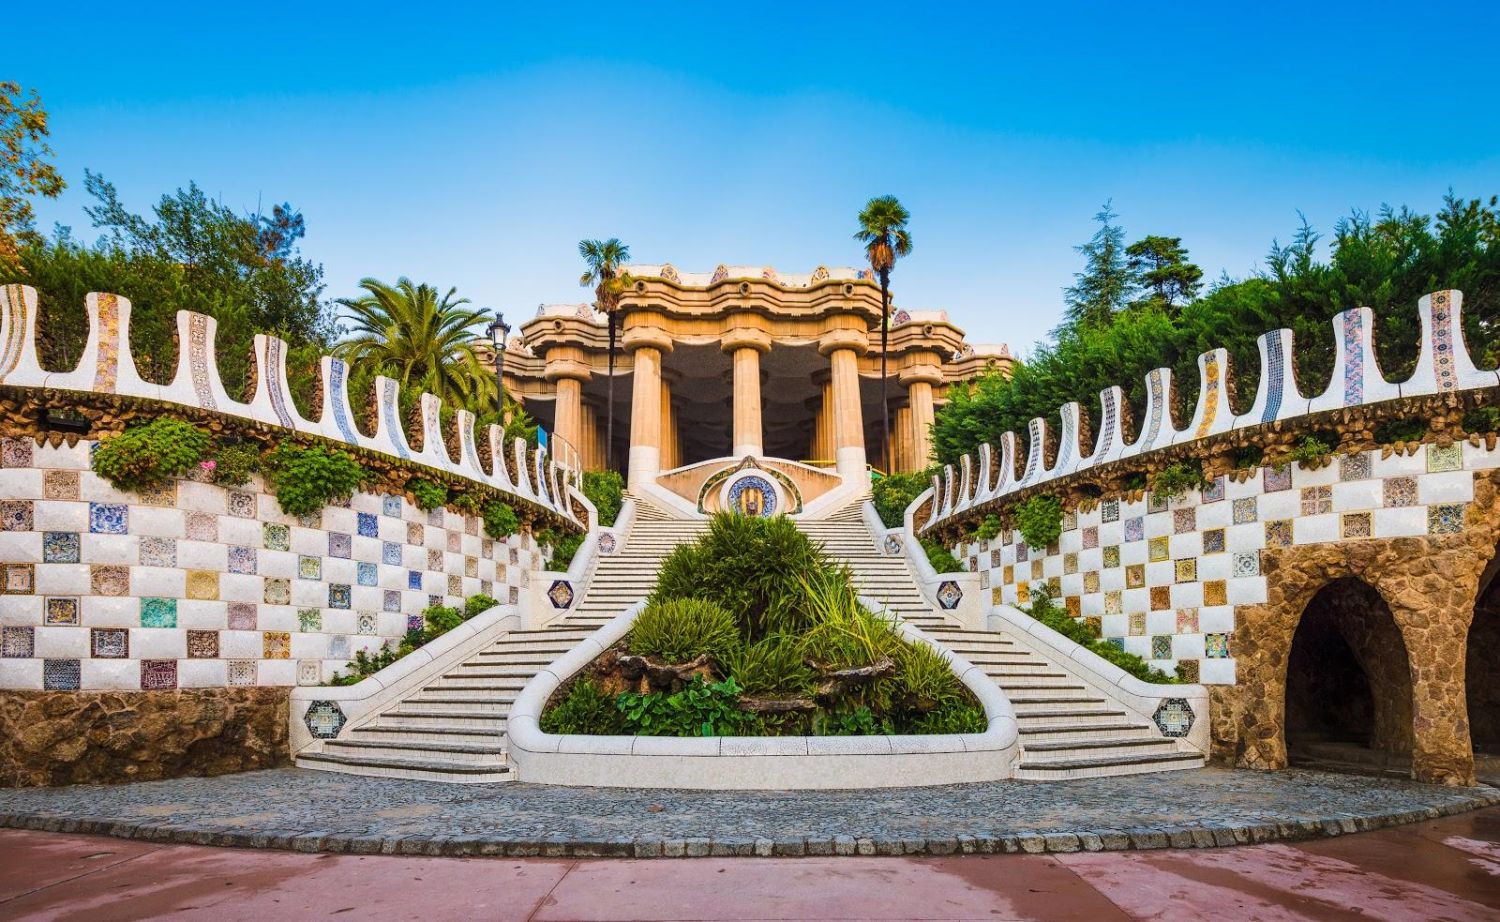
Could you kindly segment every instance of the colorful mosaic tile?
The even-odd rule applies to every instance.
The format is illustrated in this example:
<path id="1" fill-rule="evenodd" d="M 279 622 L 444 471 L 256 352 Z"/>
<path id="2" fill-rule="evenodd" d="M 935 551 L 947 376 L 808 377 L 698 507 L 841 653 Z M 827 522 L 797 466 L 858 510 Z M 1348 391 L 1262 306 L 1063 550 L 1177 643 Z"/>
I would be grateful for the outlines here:
<path id="1" fill-rule="evenodd" d="M 92 595 L 101 596 L 123 596 L 128 594 L 130 581 L 128 566 L 118 565 L 91 565 L 90 570 Z"/>
<path id="2" fill-rule="evenodd" d="M 427 524 L 436 527 L 442 527 L 444 524 L 444 510 L 440 508 L 429 511 L 427 515 Z"/>
<path id="3" fill-rule="evenodd" d="M 338 659 L 344 659 L 349 657 L 350 645 L 348 634 L 329 635 L 329 643 L 328 652 L 329 658 Z M 419 614 L 417 627 L 421 627 L 421 618 Z"/>
<path id="4" fill-rule="evenodd" d="M 1194 608 L 1181 608 L 1176 611 L 1176 632 L 1180 634 L 1197 633 L 1199 624 L 1199 611 Z"/>
<path id="5" fill-rule="evenodd" d="M 1083 576 L 1083 591 L 1086 593 L 1098 593 L 1100 586 L 1100 579 L 1098 571 L 1088 571 Z"/>
<path id="6" fill-rule="evenodd" d="M 80 537 L 78 533 L 68 532 L 44 532 L 43 537 L 43 543 L 42 547 L 44 563 L 79 563 L 81 559 Z"/>
<path id="7" fill-rule="evenodd" d="M 1145 636 L 1147 632 L 1147 618 L 1146 613 L 1142 612 L 1128 614 L 1128 623 L 1127 628 L 1129 636 Z"/>
<path id="8" fill-rule="evenodd" d="M 1125 567 L 1125 582 L 1127 588 L 1140 588 L 1145 586 L 1145 568 L 1143 564 L 1136 564 Z"/>
<path id="9" fill-rule="evenodd" d="M 378 584 L 378 565 L 371 563 L 367 563 L 361 562 L 356 564 L 356 581 L 358 585 L 365 586 L 374 586 Z"/>
<path id="10" fill-rule="evenodd" d="M 1015 557 L 1017 563 L 1026 562 L 1029 558 L 1029 547 L 1022 541 L 1017 541 Z M 512 550 L 512 554 L 514 555 L 516 551 Z M 513 557 L 512 563 L 516 562 Z M 1087 547 L 1086 543 L 1084 546 Z"/>
<path id="11" fill-rule="evenodd" d="M 263 528 L 263 538 L 266 549 L 278 551 L 291 551 L 291 539 L 290 526 L 276 523 L 264 523 Z"/>
<path id="12" fill-rule="evenodd" d="M 32 658 L 35 654 L 35 628 L 28 626 L 7 626 L 0 630 L 0 657 L 9 658 Z"/>
<path id="13" fill-rule="evenodd" d="M 317 739 L 333 739 L 337 737 L 346 722 L 346 717 L 336 701 L 313 701 L 304 716 L 304 722 L 310 735 Z"/>
<path id="14" fill-rule="evenodd" d="M 357 533 L 361 536 L 375 538 L 379 536 L 378 522 L 378 518 L 375 514 L 361 512 L 357 514 Z"/>
<path id="15" fill-rule="evenodd" d="M 1289 490 L 1292 486 L 1292 468 L 1290 464 L 1280 467 L 1270 466 L 1263 468 L 1263 492 L 1268 493 Z"/>
<path id="16" fill-rule="evenodd" d="M 1429 443 L 1427 447 L 1427 470 L 1432 473 L 1462 470 L 1463 464 L 1462 447 L 1461 443 L 1455 443 L 1446 447 L 1441 447 L 1434 443 Z"/>
<path id="17" fill-rule="evenodd" d="M 1101 637 L 1103 632 L 1102 623 L 1102 618 L 1096 616 L 1092 616 L 1084 619 L 1085 626 L 1095 639 Z"/>
<path id="18" fill-rule="evenodd" d="M 1064 608 L 1067 615 L 1071 617 L 1079 617 L 1081 614 L 1081 600 L 1075 596 L 1069 596 L 1064 599 Z"/>
<path id="19" fill-rule="evenodd" d="M 1061 577 L 1057 576 L 1053 576 L 1046 580 L 1046 585 L 1048 592 L 1050 598 L 1062 598 Z"/>
<path id="20" fill-rule="evenodd" d="M 291 596 L 290 580 L 285 578 L 266 578 L 263 593 L 263 601 L 268 604 L 281 605 L 291 604 Z"/>
<path id="21" fill-rule="evenodd" d="M 1172 642 L 1171 635 L 1163 635 L 1160 634 L 1151 636 L 1151 658 L 1158 660 L 1170 659 L 1172 656 Z"/>
<path id="22" fill-rule="evenodd" d="M 1417 505 L 1417 482 L 1415 477 L 1391 477 L 1382 481 L 1382 505 L 1387 508 L 1411 507 Z"/>
<path id="23" fill-rule="evenodd" d="M 1266 547 L 1283 548 L 1292 546 L 1293 540 L 1293 528 L 1291 519 L 1269 521 L 1265 523 Z"/>
<path id="24" fill-rule="evenodd" d="M 509 554 L 509 565 L 515 565 L 519 564 L 519 553 L 517 549 L 513 547 L 508 548 Z M 1025 559 L 1022 557 L 1018 557 L 1018 560 Z"/>
<path id="25" fill-rule="evenodd" d="M 478 577 L 478 558 L 471 556 L 464 557 L 464 576 L 474 578 Z"/>
<path id="26" fill-rule="evenodd" d="M 92 657 L 106 659 L 118 659 L 129 658 L 129 630 L 122 628 L 93 628 L 90 635 Z"/>
<path id="27" fill-rule="evenodd" d="M 186 576 L 186 595 L 187 599 L 204 600 L 217 600 L 219 596 L 219 573 L 211 570 L 188 570 Z"/>
<path id="28" fill-rule="evenodd" d="M 1304 487 L 1301 492 L 1300 505 L 1302 516 L 1309 516 L 1330 513 L 1332 509 L 1331 487 L 1325 485 Z"/>
<path id="29" fill-rule="evenodd" d="M 1120 513 L 1120 506 L 1118 500 L 1106 500 L 1101 503 L 1101 522 L 1110 523 L 1118 521 Z"/>
<path id="30" fill-rule="evenodd" d="M 1076 512 L 1068 511 L 1063 512 L 1062 531 L 1066 533 L 1075 530 L 1078 526 L 1077 516 Z"/>
<path id="31" fill-rule="evenodd" d="M 1226 497 L 1226 479 L 1223 474 L 1212 479 L 1201 491 L 1201 502 L 1205 504 L 1221 501 Z"/>
<path id="32" fill-rule="evenodd" d="M 1040 559 L 1032 561 L 1030 578 L 1033 580 L 1039 580 L 1043 578 L 1044 574 L 1044 561 Z"/>
<path id="33" fill-rule="evenodd" d="M 350 584 L 332 583 L 328 587 L 328 607 L 335 609 L 350 609 L 352 602 L 352 590 Z"/>
<path id="34" fill-rule="evenodd" d="M 1237 552 L 1233 555 L 1231 573 L 1233 577 L 1239 578 L 1260 576 L 1260 555 L 1258 551 L 1250 551 L 1248 552 Z"/>
<path id="35" fill-rule="evenodd" d="M 321 683 L 321 663 L 316 660 L 300 660 L 297 665 L 297 685 L 302 686 L 315 686 Z"/>
<path id="36" fill-rule="evenodd" d="M 1003 604 L 1004 601 L 1002 591 L 1002 587 L 996 585 L 991 587 L 991 605 L 998 605 Z"/>
<path id="37" fill-rule="evenodd" d="M 1168 560 L 1170 556 L 1170 544 L 1168 536 L 1158 536 L 1150 539 L 1148 543 L 1148 560 L 1155 562 Z"/>
<path id="38" fill-rule="evenodd" d="M 232 516 L 244 518 L 255 518 L 257 513 L 257 502 L 255 494 L 241 491 L 230 491 L 228 498 L 228 513 Z"/>
<path id="39" fill-rule="evenodd" d="M 1252 496 L 1233 500 L 1232 506 L 1232 519 L 1234 524 L 1244 524 L 1256 522 L 1258 517 L 1257 497 Z"/>
<path id="40" fill-rule="evenodd" d="M 263 659 L 290 659 L 291 637 L 290 632 L 263 632 Z"/>
<path id="41" fill-rule="evenodd" d="M 1196 506 L 1173 510 L 1173 520 L 1174 534 L 1182 534 L 1196 531 Z"/>
<path id="42" fill-rule="evenodd" d="M 1190 683 L 1198 683 L 1200 679 L 1200 665 L 1197 659 L 1183 659 L 1176 662 L 1175 672 L 1180 681 Z"/>
<path id="43" fill-rule="evenodd" d="M 1156 586 L 1150 588 L 1149 593 L 1151 610 L 1156 611 L 1169 610 L 1171 607 L 1170 590 L 1170 586 Z"/>
<path id="44" fill-rule="evenodd" d="M 175 567 L 177 563 L 177 541 L 173 538 L 149 537 L 141 537 L 138 548 L 138 561 L 143 566 L 166 567 Z"/>
<path id="45" fill-rule="evenodd" d="M 457 532 L 448 532 L 447 537 L 446 546 L 448 551 L 452 553 L 461 553 L 461 541 L 462 535 Z"/>
<path id="46" fill-rule="evenodd" d="M 255 630 L 257 626 L 257 608 L 255 603 L 239 602 L 230 602 L 227 606 L 227 629 L 232 630 Z"/>
<path id="47" fill-rule="evenodd" d="M 308 580 L 322 580 L 322 558 L 309 555 L 298 555 L 298 578 Z"/>
<path id="48" fill-rule="evenodd" d="M 298 612 L 299 630 L 303 632 L 321 632 L 323 628 L 322 614 L 319 608 L 299 608 Z"/>
<path id="49" fill-rule="evenodd" d="M 228 549 L 228 572 L 239 574 L 255 574 L 257 570 L 257 554 L 256 549 L 245 546 L 230 545 Z"/>
<path id="50" fill-rule="evenodd" d="M 382 498 L 382 512 L 385 516 L 399 518 L 402 516 L 402 497 L 393 495 L 387 495 Z"/>
<path id="51" fill-rule="evenodd" d="M 352 535 L 345 533 L 328 533 L 328 556 L 335 558 L 348 559 L 352 556 Z"/>
<path id="52" fill-rule="evenodd" d="M 388 565 L 399 566 L 402 564 L 402 552 L 401 545 L 395 542 L 382 542 L 382 562 Z"/>
<path id="53" fill-rule="evenodd" d="M 1230 657 L 1230 634 L 1222 632 L 1218 633 L 1209 633 L 1205 635 L 1205 657 L 1212 659 L 1221 659 Z"/>
<path id="54" fill-rule="evenodd" d="M 401 609 L 401 592 L 398 590 L 383 590 L 383 599 L 382 610 L 386 612 L 399 612 Z"/>
<path id="55" fill-rule="evenodd" d="M 1196 558 L 1183 558 L 1175 561 L 1175 581 L 1179 583 L 1189 582 L 1193 582 L 1197 580 Z"/>
<path id="56" fill-rule="evenodd" d="M 493 597 L 494 593 L 494 583 L 492 580 L 482 579 L 480 581 L 480 593 L 481 595 Z"/>
<path id="57" fill-rule="evenodd" d="M 1078 555 L 1075 553 L 1069 553 L 1064 555 L 1063 560 L 1063 570 L 1064 574 L 1069 575 L 1077 573 L 1078 569 Z"/>
<path id="58" fill-rule="evenodd" d="M 232 660 L 227 663 L 227 684 L 235 687 L 253 686 L 257 685 L 257 662 L 253 660 Z"/>
<path id="59" fill-rule="evenodd" d="M 1208 606 L 1227 605 L 1227 588 L 1225 580 L 1208 580 L 1203 583 L 1203 605 Z"/>
<path id="60" fill-rule="evenodd" d="M 422 571 L 416 570 L 408 570 L 408 589 L 417 590 L 422 589 L 423 575 Z"/>
<path id="61" fill-rule="evenodd" d="M 1203 554 L 1223 553 L 1226 548 L 1226 534 L 1223 528 L 1207 529 L 1203 533 Z"/>
<path id="62" fill-rule="evenodd" d="M 1092 549 L 1098 547 L 1098 528 L 1093 526 L 1083 528 L 1081 533 L 1083 549 Z"/>
<path id="63" fill-rule="evenodd" d="M 1029 604 L 1030 595 L 1029 584 L 1025 582 L 1016 585 L 1017 604 L 1024 606 Z"/>
<path id="64" fill-rule="evenodd" d="M 513 585 L 508 587 L 507 596 L 507 604 L 514 605 L 519 604 L 519 587 Z"/>
<path id="65" fill-rule="evenodd" d="M 1118 637 L 1112 637 L 1108 638 L 1104 638 L 1104 642 L 1108 644 L 1115 649 L 1121 652 L 1125 652 L 1125 643 L 1124 638 Z"/>
<path id="66" fill-rule="evenodd" d="M 33 463 L 33 444 L 29 439 L 5 438 L 0 441 L 0 466 L 7 468 L 24 468 L 31 467 Z"/>
<path id="67" fill-rule="evenodd" d="M 129 510 L 127 505 L 89 502 L 89 528 L 91 533 L 102 534 L 124 534 L 128 532 Z"/>
<path id="68" fill-rule="evenodd" d="M 141 504 L 145 505 L 168 508 L 176 506 L 177 502 L 177 485 L 175 481 L 169 481 L 137 491 L 137 495 Z"/>
<path id="69" fill-rule="evenodd" d="M 1129 542 L 1144 540 L 1144 518 L 1139 516 L 1129 518 L 1124 521 L 1124 541 Z"/>
<path id="70" fill-rule="evenodd" d="M 0 502 L 0 526 L 5 531 L 32 531 L 34 522 L 34 502 L 29 500 L 9 500 Z"/>
<path id="71" fill-rule="evenodd" d="M 1371 537 L 1373 533 L 1372 526 L 1372 514 L 1368 512 L 1355 512 L 1353 513 L 1345 513 L 1341 518 L 1341 530 L 1343 538 L 1362 538 Z"/>
<path id="72" fill-rule="evenodd" d="M 440 571 L 444 570 L 445 564 L 444 552 L 440 550 L 430 549 L 427 553 L 427 569 L 433 571 Z"/>
<path id="73" fill-rule="evenodd" d="M 1102 549 L 1102 565 L 1107 568 L 1113 568 L 1120 566 L 1120 547 L 1117 545 L 1109 545 Z"/>
<path id="74" fill-rule="evenodd" d="M 49 470 L 44 473 L 43 490 L 44 498 L 49 500 L 76 501 L 80 498 L 79 481 L 79 472 L 63 470 Z"/>
<path id="75" fill-rule="evenodd" d="M 1433 534 L 1457 534 L 1463 531 L 1466 504 L 1437 504 L 1428 507 L 1428 533 Z"/>
<path id="76" fill-rule="evenodd" d="M 43 690 L 56 690 L 75 691 L 81 689 L 81 668 L 80 661 L 76 659 L 46 659 L 43 664 Z"/>
<path id="77" fill-rule="evenodd" d="M 296 520 L 298 525 L 307 528 L 317 530 L 322 528 L 322 513 L 319 511 L 298 516 Z"/>
<path id="78" fill-rule="evenodd" d="M 1153 721 L 1164 736 L 1175 738 L 1187 737 L 1194 722 L 1194 715 L 1190 706 L 1186 699 L 1178 698 L 1170 698 L 1162 701 L 1153 715 Z"/>
<path id="79" fill-rule="evenodd" d="M 140 686 L 142 690 L 163 690 L 176 688 L 178 680 L 176 660 L 142 660 L 140 664 Z"/>
<path id="80" fill-rule="evenodd" d="M 1371 456 L 1369 452 L 1363 451 L 1339 457 L 1339 480 L 1346 482 L 1367 479 L 1371 477 Z"/>
<path id="81" fill-rule="evenodd" d="M 220 646 L 219 639 L 219 632 L 211 630 L 188 630 L 186 641 L 187 657 L 192 658 L 204 658 L 213 659 L 218 658 Z"/>
<path id="82" fill-rule="evenodd" d="M 67 626 L 80 624 L 80 600 L 75 597 L 48 597 L 45 601 L 43 624 L 50 626 Z"/>
<path id="83" fill-rule="evenodd" d="M 419 523 L 408 523 L 406 529 L 406 543 L 411 545 L 420 546 L 424 544 L 424 526 Z"/>
<path id="84" fill-rule="evenodd" d="M 185 535 L 188 540 L 200 541 L 213 543 L 218 541 L 218 517 L 209 513 L 195 512 L 188 512 L 185 516 Z"/>
<path id="85" fill-rule="evenodd" d="M 1014 569 L 1013 565 L 1005 565 L 1002 569 L 1002 575 L 1001 579 L 1004 584 L 1009 584 L 1014 582 Z"/>
<path id="86" fill-rule="evenodd" d="M 374 635 L 378 633 L 378 615 L 368 612 L 362 612 L 357 615 L 356 625 L 357 633 L 364 635 Z"/>

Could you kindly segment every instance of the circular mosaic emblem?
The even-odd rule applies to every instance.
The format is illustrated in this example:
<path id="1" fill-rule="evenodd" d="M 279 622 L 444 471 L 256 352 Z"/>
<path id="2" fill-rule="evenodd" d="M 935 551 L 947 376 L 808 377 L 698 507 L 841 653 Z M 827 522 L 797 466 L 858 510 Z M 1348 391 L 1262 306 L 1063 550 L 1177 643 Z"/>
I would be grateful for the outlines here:
<path id="1" fill-rule="evenodd" d="M 737 479 L 729 486 L 726 496 L 725 508 L 745 515 L 767 517 L 775 515 L 778 505 L 776 489 L 768 479 L 754 474 L 750 474 Z"/>

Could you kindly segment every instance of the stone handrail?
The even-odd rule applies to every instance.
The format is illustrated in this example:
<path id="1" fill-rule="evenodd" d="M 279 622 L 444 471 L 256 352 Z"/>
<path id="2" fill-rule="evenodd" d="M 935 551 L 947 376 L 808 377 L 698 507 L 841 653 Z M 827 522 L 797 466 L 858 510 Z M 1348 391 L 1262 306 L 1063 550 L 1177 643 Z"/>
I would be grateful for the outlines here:
<path id="1" fill-rule="evenodd" d="M 420 396 L 422 448 L 412 450 L 400 419 L 399 382 L 380 375 L 375 379 L 377 429 L 373 437 L 357 432 L 347 389 L 349 368 L 343 360 L 325 355 L 321 360 L 321 413 L 315 421 L 303 418 L 292 398 L 286 371 L 287 344 L 278 338 L 261 334 L 254 337 L 255 393 L 247 403 L 230 399 L 220 377 L 215 350 L 216 319 L 202 314 L 179 310 L 176 316 L 178 347 L 177 365 L 171 384 L 156 384 L 140 378 L 129 347 L 131 301 L 115 294 L 90 293 L 85 304 L 90 331 L 78 366 L 70 371 L 47 371 L 39 365 L 37 344 L 38 302 L 35 288 L 15 284 L 0 287 L 0 385 L 141 398 L 253 421 L 377 453 L 474 481 L 552 512 L 581 527 L 573 508 L 579 472 L 559 465 L 543 448 L 532 449 L 520 438 L 511 447 L 517 474 L 513 479 L 506 466 L 503 430 L 491 424 L 483 434 L 491 454 L 490 468 L 483 467 L 476 449 L 475 417 L 468 410 L 457 410 L 458 458 L 449 457 L 440 422 L 441 399 L 427 392 Z"/>
<path id="2" fill-rule="evenodd" d="M 1462 292 L 1450 289 L 1427 294 L 1417 302 L 1421 328 L 1420 351 L 1413 374 L 1403 383 L 1388 382 L 1380 369 L 1373 343 L 1374 315 L 1370 308 L 1354 308 L 1334 317 L 1335 360 L 1330 382 L 1318 396 L 1304 396 L 1296 383 L 1292 331 L 1284 328 L 1259 337 L 1260 377 L 1255 400 L 1247 413 L 1235 415 L 1229 403 L 1229 354 L 1221 348 L 1199 355 L 1199 396 L 1189 425 L 1178 430 L 1171 414 L 1172 370 L 1159 368 L 1146 375 L 1147 402 L 1144 423 L 1135 441 L 1128 443 L 1122 421 L 1126 404 L 1120 386 L 1100 392 L 1101 427 L 1088 456 L 1081 439 L 1081 407 L 1073 401 L 1058 409 L 1062 424 L 1053 465 L 1046 467 L 1046 452 L 1051 440 L 1048 421 L 1036 417 L 1029 425 L 1028 449 L 1023 455 L 1019 437 L 1010 431 L 1001 436 L 997 465 L 994 447 L 987 443 L 933 477 L 931 509 L 918 531 L 959 519 L 1002 497 L 1105 464 L 1243 429 L 1326 412 L 1400 399 L 1495 387 L 1500 381 L 1496 371 L 1477 369 L 1465 345 L 1461 322 Z"/>
<path id="3" fill-rule="evenodd" d="M 1017 722 L 1010 702 L 981 669 L 937 644 L 920 631 L 902 622 L 897 626 L 906 642 L 929 644 L 939 651 L 984 707 L 989 727 L 980 734 L 835 737 L 667 737 L 562 735 L 546 733 L 538 726 L 541 714 L 553 692 L 627 634 L 645 603 L 637 602 L 529 680 L 512 706 L 507 722 L 508 751 L 522 781 L 566 785 L 712 789 L 766 789 L 771 790 L 917 786 L 1012 778 L 1019 748 Z M 879 605 L 863 600 L 876 611 Z"/>

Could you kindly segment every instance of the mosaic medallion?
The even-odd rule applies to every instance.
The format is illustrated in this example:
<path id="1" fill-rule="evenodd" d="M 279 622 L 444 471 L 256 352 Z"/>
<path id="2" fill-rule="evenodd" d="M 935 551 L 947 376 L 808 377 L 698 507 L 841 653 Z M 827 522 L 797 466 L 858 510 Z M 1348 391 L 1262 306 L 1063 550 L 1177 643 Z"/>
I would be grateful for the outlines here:
<path id="1" fill-rule="evenodd" d="M 547 594 L 554 607 L 560 609 L 566 609 L 570 607 L 574 598 L 574 592 L 569 582 L 562 580 L 557 580 L 552 583 Z"/>
<path id="2" fill-rule="evenodd" d="M 336 701 L 319 700 L 311 703 L 304 717 L 304 722 L 310 734 L 317 739 L 336 739 L 348 719 Z"/>
<path id="3" fill-rule="evenodd" d="M 937 601 L 943 610 L 954 610 L 960 603 L 963 595 L 962 591 L 956 582 L 951 580 L 941 582 L 936 594 Z"/>
<path id="4" fill-rule="evenodd" d="M 777 493 L 769 480 L 758 475 L 750 474 L 739 478 L 729 486 L 725 502 L 726 508 L 744 515 L 767 517 L 775 515 L 778 507 Z"/>
<path id="5" fill-rule="evenodd" d="M 613 533 L 607 532 L 601 532 L 598 541 L 598 548 L 601 555 L 611 555 L 615 553 L 617 545 L 616 539 Z"/>
<path id="6" fill-rule="evenodd" d="M 1187 701 L 1180 698 L 1169 698 L 1162 701 L 1153 715 L 1153 720 L 1162 734 L 1170 738 L 1179 738 L 1187 736 L 1194 724 L 1194 714 Z"/>

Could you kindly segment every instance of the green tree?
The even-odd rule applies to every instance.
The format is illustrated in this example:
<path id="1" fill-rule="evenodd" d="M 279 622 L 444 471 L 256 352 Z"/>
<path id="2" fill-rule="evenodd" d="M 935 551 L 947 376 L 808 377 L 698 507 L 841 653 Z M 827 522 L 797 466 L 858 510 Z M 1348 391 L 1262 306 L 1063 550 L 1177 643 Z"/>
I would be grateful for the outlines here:
<path id="1" fill-rule="evenodd" d="M 0 261 L 15 262 L 22 242 L 36 243 L 39 239 L 34 230 L 34 210 L 28 196 L 57 197 L 66 186 L 62 176 L 47 159 L 54 153 L 44 140 L 49 135 L 48 116 L 35 89 L 25 98 L 18 83 L 0 81 Z"/>
<path id="2" fill-rule="evenodd" d="M 1133 289 L 1130 271 L 1126 258 L 1123 229 L 1114 221 L 1119 216 L 1111 210 L 1111 202 L 1106 202 L 1094 219 L 1101 225 L 1089 242 L 1076 246 L 1075 250 L 1085 257 L 1085 269 L 1075 274 L 1075 284 L 1065 289 L 1066 307 L 1064 328 L 1088 325 L 1108 325 L 1129 300 Z"/>
<path id="3" fill-rule="evenodd" d="M 1179 237 L 1149 235 L 1126 247 L 1127 265 L 1135 287 L 1145 296 L 1131 303 L 1134 308 L 1145 304 L 1168 309 L 1176 308 L 1196 297 L 1201 287 L 1202 269 L 1187 260 L 1188 254 Z"/>
<path id="4" fill-rule="evenodd" d="M 579 279 L 583 287 L 593 286 L 595 293 L 595 307 L 606 314 L 608 335 L 607 354 L 607 380 L 606 469 L 614 470 L 613 459 L 614 376 L 619 311 L 621 296 L 633 280 L 623 268 L 630 258 L 629 247 L 615 237 L 603 241 L 592 239 L 581 240 L 578 245 L 579 254 L 584 260 L 586 269 Z"/>
<path id="5" fill-rule="evenodd" d="M 853 237 L 865 245 L 866 256 L 879 281 L 881 290 L 881 387 L 883 467 L 888 473 L 892 468 L 887 374 L 887 350 L 891 304 L 889 286 L 890 276 L 897 260 L 910 254 L 914 244 L 907 225 L 911 215 L 893 194 L 871 198 L 858 216 L 859 229 Z"/>

